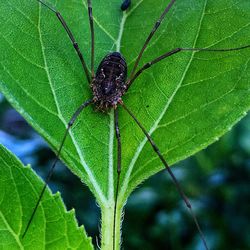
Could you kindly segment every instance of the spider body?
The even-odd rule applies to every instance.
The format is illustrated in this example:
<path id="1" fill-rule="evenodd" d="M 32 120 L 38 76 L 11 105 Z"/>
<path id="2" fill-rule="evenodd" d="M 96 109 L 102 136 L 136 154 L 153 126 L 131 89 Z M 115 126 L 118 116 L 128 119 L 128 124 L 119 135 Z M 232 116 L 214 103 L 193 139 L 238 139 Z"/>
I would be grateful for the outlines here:
<path id="1" fill-rule="evenodd" d="M 127 65 L 125 60 L 121 53 L 117 52 L 112 52 L 104 57 L 100 64 L 96 72 L 96 76 L 93 80 L 91 86 L 93 93 L 93 100 L 98 110 L 105 112 L 109 111 L 112 108 L 116 108 L 117 104 L 121 102 L 121 99 L 124 94 L 126 90 L 126 83 L 125 83 L 127 76 Z"/>
<path id="2" fill-rule="evenodd" d="M 208 250 L 207 243 L 194 213 L 191 205 L 187 197 L 180 186 L 174 174 L 157 146 L 151 136 L 132 112 L 126 106 L 122 101 L 122 96 L 126 93 L 133 82 L 147 69 L 166 58 L 185 51 L 224 52 L 242 50 L 250 47 L 249 45 L 233 48 L 212 49 L 208 48 L 195 48 L 177 47 L 170 50 L 146 63 L 142 67 L 138 68 L 140 62 L 147 47 L 158 28 L 176 0 L 170 0 L 168 4 L 154 25 L 137 56 L 133 68 L 127 78 L 127 64 L 123 56 L 118 52 L 113 52 L 106 55 L 102 60 L 96 72 L 94 72 L 95 58 L 95 44 L 94 21 L 92 13 L 92 0 L 87 0 L 87 4 L 91 37 L 91 72 L 89 71 L 83 55 L 69 27 L 60 12 L 51 7 L 41 0 L 36 0 L 56 15 L 68 36 L 78 56 L 93 93 L 93 97 L 88 100 L 84 100 L 74 113 L 69 121 L 56 156 L 57 156 L 51 168 L 37 202 L 28 222 L 22 237 L 24 237 L 30 225 L 41 200 L 59 157 L 68 133 L 76 120 L 83 110 L 91 104 L 95 104 L 97 110 L 104 112 L 114 109 L 114 124 L 115 134 L 117 141 L 117 166 L 116 187 L 114 187 L 114 210 L 112 235 L 109 237 L 113 238 L 113 250 L 118 250 L 120 246 L 120 241 L 115 237 L 120 233 L 120 229 L 116 222 L 117 218 L 117 212 L 118 196 L 120 185 L 120 178 L 122 162 L 122 148 L 119 124 L 119 111 L 118 106 L 124 109 L 135 122 L 144 134 L 148 141 L 166 169 L 171 177 L 176 187 L 186 206 L 189 210 L 197 229 L 203 243 L 204 249 Z M 122 10 L 127 10 L 131 4 L 131 0 L 124 0 L 121 7 Z"/>

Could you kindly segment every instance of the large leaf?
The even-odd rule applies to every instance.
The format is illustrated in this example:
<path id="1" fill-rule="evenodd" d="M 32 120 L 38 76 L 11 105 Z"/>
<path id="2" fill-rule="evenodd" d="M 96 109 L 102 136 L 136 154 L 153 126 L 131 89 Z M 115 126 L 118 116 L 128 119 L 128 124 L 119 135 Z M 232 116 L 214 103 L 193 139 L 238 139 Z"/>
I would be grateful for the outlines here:
<path id="1" fill-rule="evenodd" d="M 67 212 L 59 194 L 53 195 L 47 190 L 26 236 L 22 238 L 23 233 L 27 224 L 27 220 L 32 212 L 33 208 L 32 204 L 37 201 L 43 183 L 35 174 L 30 167 L 24 167 L 21 162 L 4 147 L 0 144 L 0 248 L 3 249 L 84 249 L 93 249 L 90 238 L 87 237 L 83 227 L 78 228 L 73 211 Z"/>
<path id="2" fill-rule="evenodd" d="M 182 52 L 163 61 L 145 72 L 133 85 L 123 99 L 127 106 L 131 109 L 153 137 L 169 163 L 172 164 L 185 158 L 210 144 L 229 129 L 248 111 L 250 104 L 249 90 L 250 86 L 249 60 L 250 49 L 225 53 L 201 52 Z M 9 101 L 52 146 L 54 150 L 58 149 L 68 122 L 72 114 L 83 101 L 91 97 L 91 92 L 76 54 L 64 30 L 54 14 L 34 1 L 9 0 L 0 2 L 0 23 L 0 88 Z M 250 16 L 250 0 L 233 1 L 235 0 L 179 0 L 170 11 L 156 35 L 152 40 L 142 60 L 142 64 L 176 47 L 232 48 L 249 44 L 250 30 L 249 24 Z M 64 148 L 61 157 L 71 170 L 81 178 L 91 189 L 101 206 L 108 206 L 114 199 L 114 183 L 116 167 L 116 149 L 115 144 L 113 111 L 107 114 L 99 113 L 92 108 L 87 108 L 82 113 L 71 131 Z M 160 14 L 169 1 L 157 0 L 134 1 L 130 10 L 126 14 L 120 11 L 120 0 L 105 1 L 93 0 L 93 9 L 95 22 L 96 46 L 95 68 L 105 54 L 111 51 L 120 50 L 126 58 L 130 70 L 145 39 Z M 119 200 L 124 201 L 135 186 L 146 178 L 162 169 L 162 165 L 146 141 L 145 137 L 128 115 L 121 109 L 120 120 L 122 143 L 122 170 Z M 90 34 L 85 0 L 69 1 L 51 1 L 49 3 L 61 12 L 79 43 L 87 62 L 90 62 Z"/>

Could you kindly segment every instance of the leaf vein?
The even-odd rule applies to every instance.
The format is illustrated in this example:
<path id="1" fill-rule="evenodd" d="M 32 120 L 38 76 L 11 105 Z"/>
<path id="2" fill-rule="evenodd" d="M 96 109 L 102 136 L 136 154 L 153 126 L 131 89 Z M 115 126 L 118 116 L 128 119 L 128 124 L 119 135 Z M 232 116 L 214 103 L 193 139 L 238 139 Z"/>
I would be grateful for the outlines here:
<path id="1" fill-rule="evenodd" d="M 121 191 L 119 197 L 123 197 L 125 193 L 128 186 L 130 177 L 134 168 L 136 162 L 139 157 L 139 156 L 147 141 L 147 137 L 144 137 L 137 149 L 130 163 L 122 184 Z M 166 106 L 163 108 L 163 112 L 162 112 L 157 120 L 153 125 L 149 131 L 149 135 L 151 135 L 156 129 L 159 123 L 163 117 L 171 103 L 176 94 L 181 86 L 183 82 L 187 72 L 190 66 L 194 56 L 194 51 L 191 55 L 190 59 L 183 73 L 182 77 L 176 87 L 172 94 L 167 102 Z M 194 42 L 193 47 L 196 43 L 201 29 L 201 25 L 205 14 L 204 14 L 207 3 L 207 0 L 205 0 L 203 9 L 198 27 L 197 34 L 195 38 L 194 37 Z"/>
<path id="2" fill-rule="evenodd" d="M 2 219 L 7 228 L 8 231 L 13 235 L 15 240 L 16 240 L 17 243 L 20 248 L 20 249 L 24 249 L 19 239 L 19 238 L 15 232 L 13 231 L 8 222 L 0 210 L 0 216 Z"/>
<path id="3" fill-rule="evenodd" d="M 99 198 L 103 203 L 106 203 L 106 199 L 97 181 L 94 176 L 94 175 L 87 164 L 84 159 L 84 157 L 72 130 L 70 128 L 69 133 L 70 137 L 72 140 L 73 144 L 75 147 L 79 157 L 82 165 L 88 176 L 91 181 L 91 183 L 96 191 Z M 41 44 L 42 52 L 44 60 L 45 68 L 44 66 L 47 75 L 49 84 L 54 98 L 55 103 L 58 113 L 58 118 L 61 120 L 65 127 L 66 130 L 67 128 L 67 123 L 63 117 L 56 96 L 56 94 L 53 88 L 52 79 L 51 79 L 46 59 L 45 52 L 45 48 L 43 44 L 41 31 L 40 27 L 41 17 L 41 7 L 39 4 L 39 25 L 38 23 L 39 36 Z"/>

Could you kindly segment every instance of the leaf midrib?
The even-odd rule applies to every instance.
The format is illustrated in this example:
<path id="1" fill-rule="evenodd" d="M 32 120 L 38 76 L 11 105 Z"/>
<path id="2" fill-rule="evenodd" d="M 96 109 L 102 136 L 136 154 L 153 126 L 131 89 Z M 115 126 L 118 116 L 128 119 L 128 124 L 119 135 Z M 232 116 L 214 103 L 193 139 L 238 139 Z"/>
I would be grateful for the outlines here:
<path id="1" fill-rule="evenodd" d="M 109 129 L 110 127 L 109 140 L 109 163 L 108 186 L 108 198 L 110 202 L 114 201 L 114 190 L 115 186 L 114 175 L 114 129 L 114 110 L 111 110 L 109 114 L 110 116 L 110 122 Z M 130 11 L 129 13 L 123 12 L 122 18 L 120 22 L 120 26 L 118 36 L 116 40 L 114 40 L 114 42 L 116 46 L 116 51 L 120 53 L 121 46 L 121 42 L 124 31 L 125 24 L 128 16 L 132 14 L 131 13 L 135 11 L 144 0 L 140 0 Z"/>

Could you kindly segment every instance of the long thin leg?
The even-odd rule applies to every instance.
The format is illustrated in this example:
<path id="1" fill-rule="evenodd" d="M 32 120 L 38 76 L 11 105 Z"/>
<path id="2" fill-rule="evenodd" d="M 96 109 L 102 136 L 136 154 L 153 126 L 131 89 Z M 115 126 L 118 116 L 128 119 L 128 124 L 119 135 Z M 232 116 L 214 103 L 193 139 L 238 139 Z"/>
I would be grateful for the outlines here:
<path id="1" fill-rule="evenodd" d="M 61 23 L 63 27 L 67 33 L 77 53 L 82 65 L 86 76 L 89 83 L 91 82 L 89 72 L 86 65 L 85 61 L 81 52 L 79 46 L 74 37 L 66 22 L 59 12 L 54 9 L 42 1 L 40 0 L 36 0 L 53 12 L 57 17 Z"/>
<path id="2" fill-rule="evenodd" d="M 139 62 L 146 48 L 156 31 L 159 27 L 164 18 L 173 5 L 176 0 L 171 0 L 171 1 L 167 6 L 156 23 L 155 22 L 154 26 L 146 40 L 137 58 L 131 73 L 129 78 L 130 80 L 133 76 L 135 72 L 137 67 L 138 67 Z"/>
<path id="3" fill-rule="evenodd" d="M 121 140 L 120 135 L 119 122 L 118 109 L 115 109 L 114 113 L 115 119 L 115 129 L 117 141 L 117 183 L 115 193 L 115 197 L 114 214 L 113 231 L 113 250 L 115 250 L 115 240 L 116 222 L 116 215 L 117 207 L 118 193 L 120 181 L 121 165 Z"/>
<path id="4" fill-rule="evenodd" d="M 95 76 L 94 67 L 94 58 L 95 54 L 94 45 L 95 41 L 94 36 L 94 27 L 93 22 L 92 5 L 92 1 L 90 0 L 88 0 L 88 11 L 90 27 L 91 35 L 91 72 L 92 80 Z"/>
<path id="5" fill-rule="evenodd" d="M 154 150 L 159 157 L 161 161 L 164 165 L 166 169 L 171 177 L 179 193 L 186 205 L 189 210 L 192 217 L 194 221 L 199 233 L 202 240 L 204 246 L 206 250 L 208 250 L 208 247 L 204 236 L 202 232 L 197 219 L 194 213 L 191 205 L 187 197 L 181 187 L 172 171 L 168 165 L 166 161 L 158 148 L 151 137 L 146 130 L 142 125 L 137 119 L 131 111 L 122 103 L 121 104 L 123 108 L 124 108 L 137 124 L 143 132 L 147 138 Z"/>
<path id="6" fill-rule="evenodd" d="M 36 212 L 42 198 L 46 189 L 48 183 L 52 175 L 57 162 L 58 162 L 61 151 L 67 136 L 70 128 L 72 127 L 75 121 L 83 109 L 93 103 L 93 101 L 94 100 L 90 99 L 81 104 L 81 105 L 75 112 L 71 118 L 67 126 L 67 128 L 64 135 L 58 151 L 57 152 L 56 157 L 45 180 L 45 183 L 42 189 L 36 204 L 31 215 L 27 225 L 24 232 L 22 236 L 22 238 L 24 238 L 28 230 Z"/>
<path id="7" fill-rule="evenodd" d="M 139 75 L 145 70 L 149 68 L 153 65 L 168 57 L 173 55 L 182 51 L 196 51 L 215 52 L 227 52 L 245 49 L 248 48 L 250 48 L 250 45 L 240 47 L 227 49 L 216 49 L 198 48 L 177 48 L 170 51 L 164 54 L 149 62 L 145 64 L 133 75 L 131 79 L 128 79 L 126 83 L 127 87 L 127 90 Z"/>

